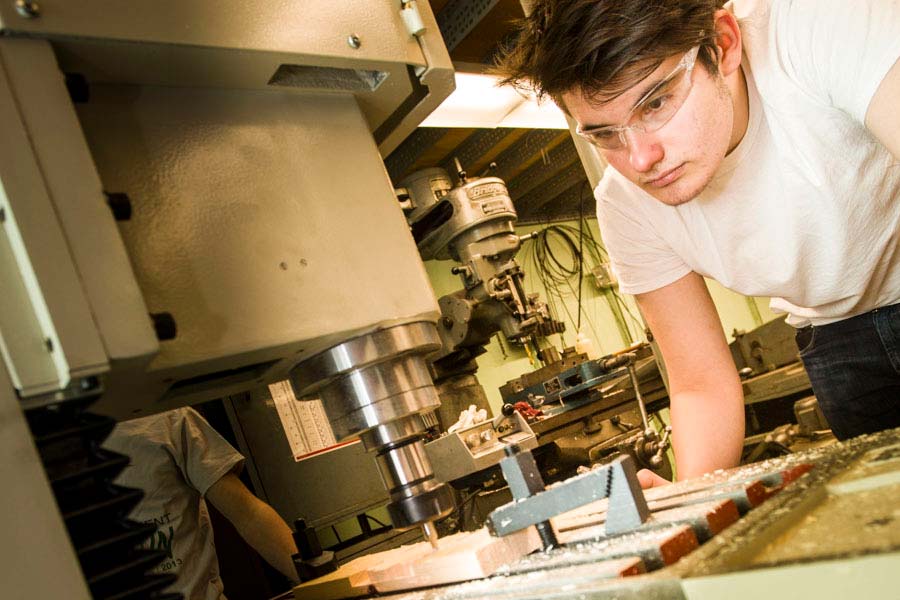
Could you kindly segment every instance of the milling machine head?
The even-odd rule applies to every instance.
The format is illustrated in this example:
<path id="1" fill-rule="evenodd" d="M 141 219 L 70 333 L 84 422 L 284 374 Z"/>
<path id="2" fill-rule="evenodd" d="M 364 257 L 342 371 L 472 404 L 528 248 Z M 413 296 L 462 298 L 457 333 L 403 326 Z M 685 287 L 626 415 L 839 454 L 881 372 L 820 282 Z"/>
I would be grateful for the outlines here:
<path id="1" fill-rule="evenodd" d="M 422 415 L 434 411 L 440 404 L 424 357 L 440 348 L 440 340 L 434 324 L 422 321 L 388 327 L 348 340 L 300 363 L 290 372 L 290 381 L 298 398 L 320 397 L 337 440 L 359 437 L 368 451 L 375 453 L 378 467 L 391 499 L 388 510 L 395 528 L 404 529 L 428 524 L 448 514 L 454 509 L 453 493 L 448 486 L 435 480 L 432 468 L 424 450 L 425 426 Z"/>

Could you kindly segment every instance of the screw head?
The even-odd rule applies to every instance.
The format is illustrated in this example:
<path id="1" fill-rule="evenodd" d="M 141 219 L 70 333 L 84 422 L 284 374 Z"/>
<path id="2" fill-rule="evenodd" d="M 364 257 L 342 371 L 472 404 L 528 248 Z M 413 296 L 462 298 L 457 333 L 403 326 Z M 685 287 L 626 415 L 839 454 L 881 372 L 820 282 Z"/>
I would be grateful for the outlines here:
<path id="1" fill-rule="evenodd" d="M 165 312 L 159 313 L 150 313 L 151 321 L 157 337 L 159 341 L 167 341 L 177 338 L 177 324 L 171 313 Z"/>
<path id="2" fill-rule="evenodd" d="M 359 49 L 361 46 L 361 40 L 356 34 L 352 34 L 347 37 L 347 42 L 350 47 L 354 49 Z"/>
<path id="3" fill-rule="evenodd" d="M 19 15 L 25 18 L 35 18 L 39 16 L 40 12 L 40 5 L 32 0 L 16 0 L 15 7 Z"/>

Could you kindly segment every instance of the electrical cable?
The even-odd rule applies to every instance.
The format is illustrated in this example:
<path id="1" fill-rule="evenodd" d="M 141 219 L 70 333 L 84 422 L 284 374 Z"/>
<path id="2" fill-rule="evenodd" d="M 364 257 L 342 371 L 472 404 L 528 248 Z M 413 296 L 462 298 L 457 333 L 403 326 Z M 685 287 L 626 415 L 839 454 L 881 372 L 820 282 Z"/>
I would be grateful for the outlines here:
<path id="1" fill-rule="evenodd" d="M 602 264 L 605 252 L 595 239 L 582 214 L 577 227 L 567 224 L 548 224 L 538 231 L 527 250 L 526 259 L 534 265 L 528 272 L 534 273 L 545 291 L 547 303 L 551 313 L 559 314 L 561 308 L 568 318 L 569 322 L 576 325 L 577 330 L 581 330 L 582 318 L 587 319 L 592 330 L 595 326 L 584 312 L 583 279 L 586 258 L 596 265 Z M 577 297 L 577 315 L 573 315 L 565 299 L 572 296 Z M 578 275 L 578 289 L 574 287 L 572 279 Z M 583 195 L 580 208 L 583 212 Z M 566 288 L 571 294 L 566 293 Z"/>
<path id="2" fill-rule="evenodd" d="M 534 265 L 528 272 L 535 273 L 543 288 L 546 293 L 548 308 L 553 318 L 557 319 L 560 313 L 559 304 L 566 314 L 570 322 L 574 322 L 573 316 L 564 300 L 563 295 L 559 288 L 562 283 L 566 282 L 576 271 L 576 266 L 574 262 L 570 265 L 564 264 L 559 256 L 553 251 L 551 239 L 558 238 L 570 251 L 570 255 L 574 255 L 577 251 L 573 243 L 558 225 L 547 225 L 538 233 L 529 246 L 526 258 Z"/>
<path id="3" fill-rule="evenodd" d="M 473 492 L 472 492 L 466 496 L 459 502 L 454 510 L 448 515 L 441 520 L 448 518 L 454 514 L 460 512 L 464 506 L 475 499 L 480 492 L 484 491 L 481 489 L 477 489 Z"/>
<path id="4" fill-rule="evenodd" d="M 559 314 L 565 314 L 569 323 L 575 324 L 577 330 L 581 330 L 582 320 L 586 319 L 591 329 L 596 333 L 593 323 L 584 312 L 583 277 L 587 260 L 596 267 L 611 262 L 608 253 L 585 221 L 583 207 L 585 196 L 584 183 L 581 189 L 579 203 L 579 222 L 577 227 L 567 224 L 553 224 L 546 222 L 530 241 L 524 253 L 526 262 L 532 264 L 526 271 L 534 274 L 538 283 L 542 286 L 548 308 L 552 317 L 559 320 Z M 644 331 L 644 324 L 618 291 L 613 287 L 605 291 L 612 310 L 619 310 L 624 317 L 623 326 L 633 340 L 641 339 Z M 573 314 L 565 298 L 577 297 L 577 314 Z M 579 280 L 577 291 L 574 287 L 572 280 L 577 275 Z M 559 334 L 564 345 L 564 335 Z M 532 291 L 539 291 L 530 286 Z"/>
<path id="5" fill-rule="evenodd" d="M 437 521 L 436 523 L 443 523 L 458 514 L 459 517 L 456 529 L 461 531 L 463 529 L 465 516 L 464 511 L 465 507 L 477 497 L 480 493 L 484 491 L 483 489 L 477 489 L 473 492 L 472 492 L 463 498 L 457 505 L 452 512 Z"/>
<path id="6" fill-rule="evenodd" d="M 610 288 L 609 291 L 618 305 L 630 318 L 637 327 L 638 331 L 638 335 L 632 335 L 633 339 L 639 339 L 644 329 L 644 324 L 634 313 L 624 300 L 619 292 L 614 288 Z M 608 263 L 610 259 L 609 255 L 605 248 L 597 242 L 590 228 L 586 228 L 586 235 L 590 242 L 589 249 L 592 250 L 592 258 L 594 258 L 597 264 L 604 263 Z M 626 322 L 626 327 L 631 335 L 633 332 Z"/>
<path id="7" fill-rule="evenodd" d="M 370 520 L 382 527 L 389 527 L 388 525 L 373 516 L 369 515 L 368 513 L 364 513 L 368 520 Z"/>

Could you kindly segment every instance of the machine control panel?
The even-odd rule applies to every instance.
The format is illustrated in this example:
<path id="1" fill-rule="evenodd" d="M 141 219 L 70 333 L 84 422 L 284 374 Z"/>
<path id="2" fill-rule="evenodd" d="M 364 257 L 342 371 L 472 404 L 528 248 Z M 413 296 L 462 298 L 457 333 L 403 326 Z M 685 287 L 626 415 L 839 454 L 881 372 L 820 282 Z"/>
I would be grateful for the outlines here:
<path id="1" fill-rule="evenodd" d="M 523 449 L 531 449 L 537 446 L 536 436 L 524 418 L 517 411 L 513 414 L 475 424 L 469 427 L 447 434 L 425 445 L 426 453 L 432 464 L 436 479 L 443 482 L 451 482 L 465 476 L 496 464 L 504 457 L 504 448 L 514 443 Z"/>

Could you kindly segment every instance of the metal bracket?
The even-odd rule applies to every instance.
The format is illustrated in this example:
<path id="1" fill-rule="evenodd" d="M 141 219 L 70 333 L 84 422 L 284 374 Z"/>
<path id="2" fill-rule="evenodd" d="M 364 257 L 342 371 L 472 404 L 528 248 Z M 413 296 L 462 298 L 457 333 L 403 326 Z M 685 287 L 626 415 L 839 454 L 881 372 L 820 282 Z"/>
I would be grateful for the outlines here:
<path id="1" fill-rule="evenodd" d="M 530 489 L 526 482 L 533 479 L 532 474 L 523 472 L 521 466 L 534 461 L 521 461 L 516 458 L 522 454 L 506 458 L 500 463 L 514 496 L 514 501 L 492 511 L 486 520 L 489 529 L 494 536 L 505 536 L 530 526 L 545 522 L 558 515 L 600 499 L 609 498 L 606 525 L 606 535 L 613 535 L 628 532 L 641 526 L 651 515 L 637 478 L 635 464 L 631 456 L 620 456 L 610 463 L 564 481 L 545 490 L 528 495 Z M 510 476 L 507 472 L 510 468 L 519 470 L 519 474 Z"/>

